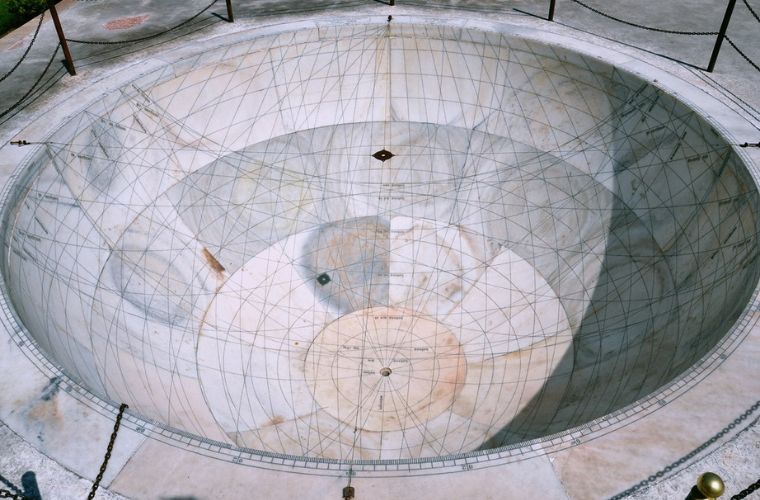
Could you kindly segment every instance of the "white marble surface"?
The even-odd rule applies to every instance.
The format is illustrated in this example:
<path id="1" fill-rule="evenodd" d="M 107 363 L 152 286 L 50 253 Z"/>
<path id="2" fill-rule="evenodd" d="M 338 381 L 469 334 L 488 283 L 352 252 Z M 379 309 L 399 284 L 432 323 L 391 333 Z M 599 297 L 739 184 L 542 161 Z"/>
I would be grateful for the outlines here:
<path id="1" fill-rule="evenodd" d="M 525 33 L 522 28 L 496 23 L 461 32 L 445 19 L 434 27 L 403 16 L 400 23 L 363 25 L 350 19 L 292 33 L 289 25 L 213 40 L 220 48 L 197 56 L 185 48 L 183 61 L 125 84 L 119 74 L 98 83 L 107 96 L 79 113 L 40 150 L 40 173 L 19 203 L 8 238 L 7 282 L 18 313 L 41 348 L 98 396 L 129 403 L 134 413 L 216 442 L 315 458 L 409 459 L 467 452 L 561 432 L 631 405 L 606 431 L 604 422 L 519 448 L 436 463 L 357 467 L 358 490 L 389 495 L 401 484 L 456 499 L 476 485 L 486 497 L 500 498 L 499 470 L 525 475 L 527 486 L 554 498 L 587 498 L 583 480 L 621 459 L 620 447 L 638 450 L 624 473 L 597 482 L 590 497 L 610 496 L 690 451 L 751 405 L 759 389 L 738 374 L 752 358 L 754 318 L 734 330 L 718 349 L 728 357 L 715 372 L 705 359 L 694 380 L 632 405 L 687 370 L 720 341 L 740 312 L 755 281 L 756 230 L 754 185 L 738 158 L 708 124 L 668 95 L 675 90 L 706 111 L 720 106 L 677 80 L 658 90 L 600 60 L 506 36 Z M 230 478 L 224 494 L 237 497 L 252 484 L 283 485 L 304 498 L 334 497 L 346 468 L 316 461 L 303 470 L 334 477 L 289 476 L 275 463 L 252 469 L 258 458 L 208 441 L 169 433 L 133 419 L 106 481 L 128 496 L 205 494 L 203 476 Z M 92 475 L 100 458 L 68 444 L 76 433 L 106 435 L 113 413 L 65 392 L 48 400 L 50 367 L 22 384 L 10 377 L 0 402 L 4 422 L 25 436 L 51 436 L 36 445 L 79 474 Z M 416 325 L 371 324 L 376 344 L 414 351 L 433 341 L 433 355 L 406 356 L 409 366 L 372 366 L 356 335 L 357 325 L 375 316 L 420 317 Z M 722 410 L 683 433 L 683 421 L 706 394 L 720 393 L 733 384 Z M 33 350 L 21 355 L 11 323 L 3 365 L 20 372 L 35 364 Z M 405 383 L 394 421 L 378 404 L 383 383 Z M 437 477 L 384 481 L 382 475 L 410 475 L 461 470 L 456 492 Z M 660 78 L 660 72 L 607 51 L 602 58 Z M 738 117 L 719 115 L 723 134 L 745 127 Z M 46 136 L 57 124 L 34 121 L 27 131 Z M 397 156 L 383 163 L 368 156 L 384 146 Z M 20 154 L 5 147 L 0 163 L 15 166 Z M 546 37 L 584 51 L 589 47 L 554 34 Z M 335 365 L 343 347 L 362 353 Z M 315 269 L 332 277 L 329 285 L 314 284 Z M 380 382 L 361 382 L 365 370 Z M 156 463 L 171 464 L 171 471 L 156 471 Z M 82 440 L 87 451 L 104 447 Z M 425 371 L 422 383 L 410 376 Z"/>

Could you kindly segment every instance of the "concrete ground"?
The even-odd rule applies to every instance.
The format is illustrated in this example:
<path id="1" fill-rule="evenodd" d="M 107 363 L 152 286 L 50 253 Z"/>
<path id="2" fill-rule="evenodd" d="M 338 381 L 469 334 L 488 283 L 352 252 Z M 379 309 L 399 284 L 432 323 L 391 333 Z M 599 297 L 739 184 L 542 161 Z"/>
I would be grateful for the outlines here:
<path id="1" fill-rule="evenodd" d="M 549 2 L 524 0 L 435 1 L 399 0 L 393 9 L 381 1 L 365 0 L 296 2 L 271 0 L 233 0 L 236 22 L 227 24 L 225 3 L 218 0 L 206 10 L 211 0 L 66 0 L 58 5 L 67 38 L 96 42 L 130 40 L 165 33 L 142 41 L 112 45 L 72 42 L 70 46 L 79 76 L 69 78 L 63 65 L 61 51 L 54 54 L 57 38 L 48 15 L 27 57 L 0 85 L 0 139 L 9 141 L 28 119 L 34 104 L 55 98 L 55 91 L 93 80 L 126 62 L 192 42 L 199 35 L 230 33 L 258 23 L 272 23 L 296 16 L 329 16 L 333 10 L 374 13 L 417 13 L 437 11 L 444 15 L 492 18 L 545 16 Z M 556 29 L 584 39 L 596 35 L 652 53 L 651 64 L 661 65 L 729 100 L 756 124 L 757 136 L 745 138 L 749 142 L 760 142 L 760 72 L 743 59 L 734 48 L 725 42 L 713 74 L 705 72 L 715 36 L 666 34 L 643 30 L 607 19 L 570 0 L 558 0 L 555 18 Z M 684 498 L 698 474 L 710 470 L 723 476 L 727 484 L 726 499 L 760 478 L 760 429 L 756 414 L 736 424 L 745 429 L 707 457 L 697 453 L 684 463 L 681 471 L 633 485 L 626 495 L 632 498 Z M 0 490 L 15 487 L 33 496 L 33 486 L 26 472 L 34 470 L 40 499 L 84 498 L 91 484 L 33 449 L 4 425 L 0 426 Z M 667 3 L 653 0 L 635 2 L 587 0 L 588 5 L 630 22 L 679 31 L 717 31 L 722 19 L 725 2 L 713 0 L 687 0 Z M 737 4 L 727 35 L 754 61 L 760 64 L 760 24 L 741 0 Z M 0 77 L 7 74 L 22 56 L 34 36 L 37 19 L 0 39 Z M 122 498 L 103 490 L 97 498 Z M 756 12 L 760 12 L 760 0 L 748 0 Z M 670 60 L 681 61 L 674 68 Z M 760 498 L 760 492 L 747 498 Z"/>

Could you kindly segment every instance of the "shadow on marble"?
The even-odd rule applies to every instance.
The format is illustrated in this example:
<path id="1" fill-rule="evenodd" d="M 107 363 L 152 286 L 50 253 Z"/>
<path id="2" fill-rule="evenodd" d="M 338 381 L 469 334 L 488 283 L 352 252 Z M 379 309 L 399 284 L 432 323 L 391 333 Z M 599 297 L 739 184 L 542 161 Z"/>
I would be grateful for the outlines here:
<path id="1" fill-rule="evenodd" d="M 6 488 L 14 494 L 20 494 L 24 496 L 26 500 L 43 500 L 38 486 L 35 472 L 31 471 L 26 471 L 21 478 L 21 489 L 0 473 L 0 483 Z"/>

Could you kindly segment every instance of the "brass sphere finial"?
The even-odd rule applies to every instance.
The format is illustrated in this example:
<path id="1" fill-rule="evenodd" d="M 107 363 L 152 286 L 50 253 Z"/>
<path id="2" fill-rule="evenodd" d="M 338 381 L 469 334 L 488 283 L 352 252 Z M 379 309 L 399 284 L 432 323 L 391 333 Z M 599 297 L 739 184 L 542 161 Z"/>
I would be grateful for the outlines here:
<path id="1" fill-rule="evenodd" d="M 724 492 L 724 484 L 721 478 L 717 474 L 710 472 L 706 472 L 698 477 L 696 485 L 699 491 L 708 498 L 719 498 Z"/>

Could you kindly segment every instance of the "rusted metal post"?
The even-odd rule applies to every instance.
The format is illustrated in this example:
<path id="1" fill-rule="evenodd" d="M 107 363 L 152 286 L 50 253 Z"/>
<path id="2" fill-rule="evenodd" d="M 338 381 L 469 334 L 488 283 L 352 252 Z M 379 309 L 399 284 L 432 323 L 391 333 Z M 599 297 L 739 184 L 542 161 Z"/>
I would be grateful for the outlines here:
<path id="1" fill-rule="evenodd" d="M 228 22 L 234 22 L 234 18 L 233 13 L 231 0 L 226 0 L 227 12 L 228 18 Z"/>
<path id="2" fill-rule="evenodd" d="M 549 21 L 553 21 L 553 20 L 555 9 L 556 0 L 550 0 L 550 4 L 549 11 L 548 19 Z"/>
<path id="3" fill-rule="evenodd" d="M 714 69 L 721 46 L 730 21 L 736 0 L 729 0 L 728 5 L 723 20 L 711 57 L 707 70 L 708 72 L 712 72 Z"/>
<path id="4" fill-rule="evenodd" d="M 71 54 L 69 50 L 55 6 L 54 0 L 48 0 L 48 6 L 59 40 L 61 46 L 66 60 L 66 64 L 70 75 L 75 76 L 76 72 Z"/>

